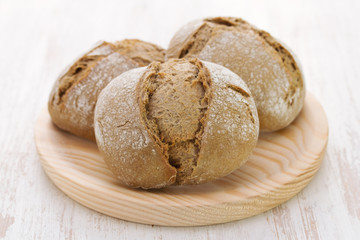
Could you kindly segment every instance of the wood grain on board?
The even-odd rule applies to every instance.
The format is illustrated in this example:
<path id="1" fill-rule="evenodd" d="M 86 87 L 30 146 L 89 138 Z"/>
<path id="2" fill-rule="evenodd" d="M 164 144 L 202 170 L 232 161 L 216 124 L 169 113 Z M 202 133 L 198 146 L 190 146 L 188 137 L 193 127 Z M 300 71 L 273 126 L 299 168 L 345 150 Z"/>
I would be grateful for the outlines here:
<path id="1" fill-rule="evenodd" d="M 359 66 L 360 46 L 359 15 L 360 1 L 356 0 L 337 1 L 333 0 L 303 1 L 267 0 L 224 0 L 220 1 L 198 0 L 138 0 L 134 1 L 56 0 L 49 1 L 37 0 L 0 0 L 0 197 L 0 239 L 143 239 L 158 240 L 162 239 L 183 240 L 195 239 L 204 240 L 227 239 L 289 239 L 293 240 L 304 239 L 360 239 L 360 206 L 359 202 L 360 188 L 360 70 Z M 180 26 L 189 21 L 210 16 L 229 16 L 240 17 L 268 32 L 291 48 L 298 57 L 303 70 L 307 89 L 319 100 L 327 115 L 329 126 L 329 140 L 321 167 L 308 185 L 289 201 L 261 214 L 239 221 L 200 227 L 166 227 L 141 224 L 114 218 L 85 207 L 67 196 L 49 180 L 39 159 L 34 140 L 34 127 L 39 115 L 47 101 L 53 84 L 59 73 L 78 56 L 99 40 L 115 41 L 127 38 L 136 38 L 154 43 L 166 48 L 172 36 Z"/>
<path id="2" fill-rule="evenodd" d="M 307 185 L 319 167 L 327 144 L 328 132 L 327 118 L 321 106 L 312 95 L 308 93 L 305 102 L 304 108 L 296 120 L 284 130 L 272 133 L 261 134 L 258 144 L 248 162 L 242 167 L 226 177 L 210 183 L 194 186 L 175 186 L 157 190 L 147 191 L 139 189 L 131 189 L 119 184 L 108 169 L 102 159 L 95 143 L 82 139 L 60 130 L 52 123 L 46 108 L 42 111 L 37 122 L 35 132 L 36 145 L 44 168 L 50 178 L 63 192 L 76 201 L 90 208 L 105 214 L 122 219 L 141 223 L 171 226 L 188 226 L 205 225 L 228 222 L 245 218 L 261 213 L 274 207 L 291 198 Z"/>

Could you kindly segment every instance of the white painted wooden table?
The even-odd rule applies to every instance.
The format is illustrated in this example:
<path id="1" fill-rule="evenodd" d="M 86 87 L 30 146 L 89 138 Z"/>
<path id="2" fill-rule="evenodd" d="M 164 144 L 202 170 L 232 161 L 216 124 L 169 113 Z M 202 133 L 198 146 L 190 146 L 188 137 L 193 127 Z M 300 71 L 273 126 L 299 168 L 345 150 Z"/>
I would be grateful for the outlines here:
<path id="1" fill-rule="evenodd" d="M 360 84 L 360 26 L 360 1 L 277 1 L 194 1 L 154 1 L 22 1 L 0 0 L 0 239 L 207 239 L 360 239 Z M 328 116 L 330 131 L 328 147 L 322 167 L 308 187 L 290 201 L 263 214 L 244 220 L 212 226 L 179 228 L 151 226 L 128 222 L 109 217 L 86 208 L 72 200 L 55 187 L 43 171 L 34 144 L 34 124 L 37 116 L 46 103 L 49 92 L 55 78 L 70 61 L 99 39 L 114 40 L 126 38 L 138 38 L 156 43 L 165 47 L 173 34 L 181 25 L 192 19 L 217 15 L 239 16 L 268 31 L 291 47 L 302 63 L 308 90 L 314 94 L 322 104 Z"/>

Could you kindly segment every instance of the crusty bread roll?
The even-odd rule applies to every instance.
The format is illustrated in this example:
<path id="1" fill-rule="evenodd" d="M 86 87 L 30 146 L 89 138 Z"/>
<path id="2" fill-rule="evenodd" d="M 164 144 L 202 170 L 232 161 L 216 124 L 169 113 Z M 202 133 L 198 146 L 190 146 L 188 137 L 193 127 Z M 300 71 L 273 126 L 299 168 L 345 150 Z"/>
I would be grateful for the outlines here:
<path id="1" fill-rule="evenodd" d="M 255 100 L 259 116 L 260 124 L 261 131 L 273 131 L 281 129 L 287 126 L 296 118 L 303 106 L 305 92 L 305 88 L 302 74 L 297 63 L 291 53 L 281 44 L 268 33 L 258 29 L 241 19 L 229 17 L 228 18 L 216 17 L 191 22 L 183 27 L 173 36 L 166 54 L 166 58 L 170 58 L 197 57 L 203 60 L 213 62 L 225 66 L 240 76 L 247 84 Z"/>
<path id="2" fill-rule="evenodd" d="M 164 61 L 164 50 L 156 45 L 135 39 L 130 40 L 126 39 L 121 41 L 112 43 L 108 42 L 101 42 L 84 55 L 75 61 L 75 63 L 64 71 L 56 81 L 50 95 L 48 106 L 50 115 L 54 123 L 60 128 L 79 136 L 95 141 L 93 125 L 93 118 L 94 110 L 98 95 L 101 91 L 113 78 L 130 69 L 147 65 L 153 61 Z"/>
<path id="3" fill-rule="evenodd" d="M 202 61 L 195 59 L 173 59 L 163 63 L 155 62 L 146 67 L 138 68 L 125 72 L 115 79 L 101 92 L 96 106 L 94 124 L 97 143 L 100 151 L 109 168 L 121 182 L 131 187 L 152 188 L 159 188 L 174 184 L 199 184 L 225 176 L 241 166 L 248 158 L 256 144 L 258 138 L 259 126 L 258 117 L 254 101 L 246 85 L 239 76 L 227 69 L 217 64 Z"/>

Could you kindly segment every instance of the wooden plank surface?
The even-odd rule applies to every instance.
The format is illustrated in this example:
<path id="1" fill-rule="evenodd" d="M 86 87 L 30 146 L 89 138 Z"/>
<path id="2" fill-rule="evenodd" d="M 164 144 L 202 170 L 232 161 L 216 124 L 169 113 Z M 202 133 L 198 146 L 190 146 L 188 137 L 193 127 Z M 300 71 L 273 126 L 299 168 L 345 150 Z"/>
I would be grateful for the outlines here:
<path id="1" fill-rule="evenodd" d="M 0 239 L 195 239 L 357 239 L 360 234 L 360 159 L 360 98 L 358 92 L 360 88 L 359 47 L 360 33 L 358 29 L 360 2 L 355 0 L 339 1 L 267 1 L 263 0 L 253 1 L 210 1 L 206 0 L 158 1 L 72 1 L 68 0 L 50 1 L 31 0 L 25 1 L 0 0 L 0 197 Z M 321 169 L 307 188 L 288 202 L 266 213 L 240 221 L 205 227 L 178 228 L 143 225 L 120 220 L 97 213 L 73 201 L 54 186 L 42 169 L 34 142 L 34 127 L 35 121 L 46 101 L 54 80 L 63 68 L 73 59 L 99 39 L 112 40 L 127 38 L 139 38 L 157 43 L 165 47 L 176 29 L 189 20 L 214 15 L 226 15 L 239 16 L 268 31 L 291 47 L 301 61 L 305 76 L 308 90 L 313 93 L 324 107 L 329 121 L 329 143 Z"/>

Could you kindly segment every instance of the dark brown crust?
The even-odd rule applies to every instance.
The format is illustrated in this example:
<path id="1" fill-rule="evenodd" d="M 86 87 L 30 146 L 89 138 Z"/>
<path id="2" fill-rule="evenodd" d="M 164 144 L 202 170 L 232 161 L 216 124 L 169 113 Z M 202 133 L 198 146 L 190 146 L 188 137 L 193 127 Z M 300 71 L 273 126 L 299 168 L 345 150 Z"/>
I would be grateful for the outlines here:
<path id="1" fill-rule="evenodd" d="M 163 159 L 164 157 L 168 163 L 177 169 L 176 184 L 181 184 L 185 181 L 187 177 L 191 176 L 193 169 L 196 168 L 198 155 L 201 147 L 201 138 L 204 131 L 204 127 L 207 117 L 207 110 L 210 103 L 212 94 L 211 87 L 211 77 L 206 67 L 197 59 L 190 59 L 187 61 L 196 66 L 198 72 L 196 77 L 197 81 L 201 83 L 204 90 L 204 96 L 199 100 L 203 105 L 208 107 L 201 109 L 201 115 L 195 135 L 193 139 L 182 142 L 178 142 L 174 140 L 170 142 L 164 140 L 163 134 L 160 130 L 156 118 L 151 117 L 149 106 L 152 95 L 156 90 L 156 86 L 155 84 L 157 77 L 162 77 L 164 73 L 160 71 L 161 63 L 157 62 L 150 65 L 147 70 L 139 81 L 137 88 L 139 108 L 142 120 L 146 129 L 156 144 L 161 150 Z M 196 158 L 189 162 L 184 161 L 184 159 L 173 159 L 172 154 L 176 149 L 179 143 L 184 144 L 189 144 L 195 147 Z M 176 61 L 185 61 L 183 60 L 173 60 Z"/>

